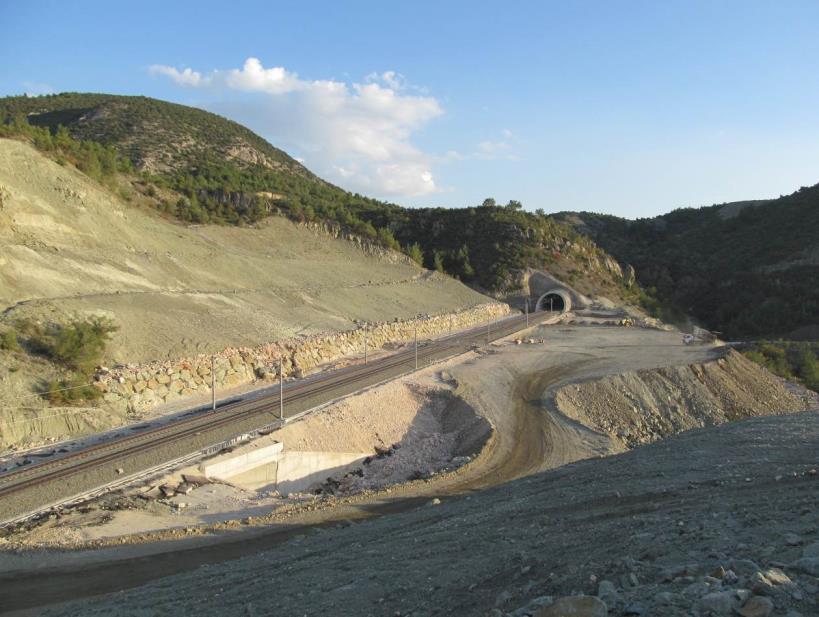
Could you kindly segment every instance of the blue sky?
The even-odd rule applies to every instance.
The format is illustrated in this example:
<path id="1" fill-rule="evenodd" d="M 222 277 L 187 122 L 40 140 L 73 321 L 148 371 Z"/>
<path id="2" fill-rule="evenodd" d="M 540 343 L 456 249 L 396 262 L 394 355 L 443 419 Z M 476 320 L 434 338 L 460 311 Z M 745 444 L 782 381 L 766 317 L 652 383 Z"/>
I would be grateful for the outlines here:
<path id="1" fill-rule="evenodd" d="M 324 177 L 344 187 L 407 205 L 472 206 L 487 197 L 521 200 L 527 209 L 599 211 L 630 217 L 650 216 L 679 207 L 776 196 L 819 181 L 819 2 L 609 2 L 348 2 L 276 3 L 156 2 L 124 3 L 4 1 L 0 29 L 0 94 L 88 91 L 146 95 L 207 108 L 244 123 Z"/>

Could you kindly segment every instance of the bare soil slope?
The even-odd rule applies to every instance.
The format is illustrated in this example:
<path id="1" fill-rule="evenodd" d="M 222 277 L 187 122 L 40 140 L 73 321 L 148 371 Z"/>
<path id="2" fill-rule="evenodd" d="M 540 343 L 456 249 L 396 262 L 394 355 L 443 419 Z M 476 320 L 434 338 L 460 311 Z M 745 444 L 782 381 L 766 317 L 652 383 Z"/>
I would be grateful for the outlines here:
<path id="1" fill-rule="evenodd" d="M 384 251 L 366 252 L 353 243 L 332 238 L 274 217 L 255 228 L 208 226 L 186 227 L 127 205 L 99 185 L 74 170 L 57 165 L 23 143 L 0 139 L 0 304 L 5 322 L 26 315 L 51 319 L 71 314 L 104 314 L 114 318 L 121 329 L 111 346 L 111 359 L 130 362 L 179 357 L 235 346 L 253 345 L 290 336 L 351 327 L 353 318 L 374 321 L 451 310 L 484 302 L 486 298 L 450 278 L 424 271 L 402 255 Z"/>
<path id="2" fill-rule="evenodd" d="M 803 410 L 811 406 L 809 393 L 795 393 L 782 380 L 735 351 L 731 351 L 723 358 L 708 362 L 623 373 L 558 389 L 552 398 L 559 411 L 574 420 L 607 434 L 619 447 L 632 447 L 657 440 L 685 430 L 756 416 Z"/>

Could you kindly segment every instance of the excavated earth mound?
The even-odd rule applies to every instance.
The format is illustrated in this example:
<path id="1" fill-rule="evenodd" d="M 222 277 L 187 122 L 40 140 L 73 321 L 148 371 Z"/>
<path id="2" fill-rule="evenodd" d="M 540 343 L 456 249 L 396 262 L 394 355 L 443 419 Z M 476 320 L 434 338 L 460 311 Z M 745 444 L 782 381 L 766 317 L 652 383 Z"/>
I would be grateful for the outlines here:
<path id="1" fill-rule="evenodd" d="M 726 356 L 716 361 L 623 373 L 557 389 L 552 399 L 558 410 L 570 418 L 607 434 L 620 446 L 632 447 L 654 441 L 682 431 L 749 417 L 779 414 L 806 410 L 815 406 L 815 399 L 810 393 L 796 390 L 772 374 L 735 351 L 729 351 Z"/>

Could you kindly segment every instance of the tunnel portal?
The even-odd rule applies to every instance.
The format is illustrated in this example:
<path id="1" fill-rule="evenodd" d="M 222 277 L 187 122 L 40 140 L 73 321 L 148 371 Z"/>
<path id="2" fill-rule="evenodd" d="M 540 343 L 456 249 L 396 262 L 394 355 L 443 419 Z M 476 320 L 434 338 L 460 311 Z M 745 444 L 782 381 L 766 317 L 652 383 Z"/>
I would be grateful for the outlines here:
<path id="1" fill-rule="evenodd" d="M 557 288 L 548 291 L 539 297 L 536 306 L 536 311 L 566 312 L 570 310 L 572 305 L 570 294 L 566 290 Z"/>

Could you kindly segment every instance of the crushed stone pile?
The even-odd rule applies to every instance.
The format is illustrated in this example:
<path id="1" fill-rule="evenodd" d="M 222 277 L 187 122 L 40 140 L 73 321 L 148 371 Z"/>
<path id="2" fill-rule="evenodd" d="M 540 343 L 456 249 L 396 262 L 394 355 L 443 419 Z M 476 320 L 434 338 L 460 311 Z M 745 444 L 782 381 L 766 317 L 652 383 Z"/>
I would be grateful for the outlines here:
<path id="1" fill-rule="evenodd" d="M 803 411 L 817 407 L 816 396 L 806 391 L 798 392 L 780 379 L 735 351 L 729 351 L 727 355 L 717 361 L 623 373 L 561 388 L 554 393 L 553 401 L 558 410 L 570 418 L 607 434 L 620 445 L 630 447 L 652 442 L 682 431 L 757 416 Z"/>

